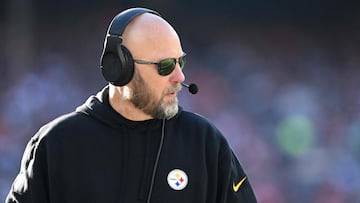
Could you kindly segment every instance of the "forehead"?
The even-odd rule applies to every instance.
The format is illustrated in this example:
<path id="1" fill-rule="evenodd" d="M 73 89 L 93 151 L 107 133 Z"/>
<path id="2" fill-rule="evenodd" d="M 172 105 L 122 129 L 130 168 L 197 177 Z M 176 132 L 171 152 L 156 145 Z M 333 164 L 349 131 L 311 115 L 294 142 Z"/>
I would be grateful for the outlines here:
<path id="1" fill-rule="evenodd" d="M 128 48 L 135 58 L 154 59 L 158 59 L 173 57 L 179 57 L 182 53 L 182 49 L 180 39 L 173 27 L 167 22 L 163 19 L 158 16 L 149 13 L 145 13 L 135 18 L 128 26 L 125 30 L 123 36 L 123 44 Z"/>

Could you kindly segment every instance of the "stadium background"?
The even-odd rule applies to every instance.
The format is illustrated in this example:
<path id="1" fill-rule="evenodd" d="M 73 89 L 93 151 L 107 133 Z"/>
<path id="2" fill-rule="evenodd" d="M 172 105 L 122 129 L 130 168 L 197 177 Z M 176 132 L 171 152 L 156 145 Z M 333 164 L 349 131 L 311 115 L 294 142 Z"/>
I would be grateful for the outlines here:
<path id="1" fill-rule="evenodd" d="M 186 108 L 205 115 L 221 129 L 241 161 L 251 180 L 256 194 L 260 203 L 325 203 L 360 202 L 360 89 L 360 4 L 355 1 L 315 0 L 290 1 L 280 0 L 236 0 L 218 1 L 212 0 L 140 1 L 90 0 L 86 1 L 72 0 L 2 0 L 0 4 L 0 168 L 0 201 L 4 199 L 18 170 L 22 153 L 27 142 L 40 126 L 59 115 L 73 110 L 91 94 L 95 93 L 106 84 L 99 73 L 99 59 L 107 26 L 114 15 L 125 8 L 136 6 L 149 7 L 158 11 L 173 25 L 180 35 L 184 49 L 188 54 L 188 61 L 184 71 L 189 83 L 196 82 L 201 90 L 194 96 L 182 90 L 179 101 Z"/>

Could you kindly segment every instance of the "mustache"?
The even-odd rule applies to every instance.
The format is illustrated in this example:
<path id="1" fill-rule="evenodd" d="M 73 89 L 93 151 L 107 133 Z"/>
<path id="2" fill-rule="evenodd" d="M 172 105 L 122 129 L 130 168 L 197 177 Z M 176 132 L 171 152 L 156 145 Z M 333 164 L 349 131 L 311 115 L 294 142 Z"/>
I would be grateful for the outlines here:
<path id="1" fill-rule="evenodd" d="M 175 93 L 179 92 L 182 88 L 182 85 L 179 83 L 167 89 L 166 90 L 165 92 L 166 94 Z"/>

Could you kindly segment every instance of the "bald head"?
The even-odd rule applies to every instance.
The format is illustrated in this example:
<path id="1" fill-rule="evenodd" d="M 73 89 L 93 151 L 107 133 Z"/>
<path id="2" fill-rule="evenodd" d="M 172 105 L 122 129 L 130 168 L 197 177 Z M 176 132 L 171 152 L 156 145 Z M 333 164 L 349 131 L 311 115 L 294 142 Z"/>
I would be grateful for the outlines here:
<path id="1" fill-rule="evenodd" d="M 144 13 L 134 18 L 127 26 L 122 36 L 123 40 L 123 45 L 127 47 L 132 54 L 134 59 L 151 60 L 159 59 L 170 57 L 177 57 L 182 54 L 182 50 L 180 41 L 179 37 L 173 27 L 166 21 L 162 18 L 156 15 L 149 13 Z"/>
<path id="2" fill-rule="evenodd" d="M 176 95 L 181 88 L 180 83 L 184 81 L 185 77 L 180 66 L 180 63 L 176 63 L 170 73 L 166 75 L 160 75 L 156 66 L 152 62 L 156 62 L 165 59 L 182 57 L 184 53 L 182 49 L 179 37 L 175 30 L 169 23 L 159 16 L 149 13 L 142 13 L 132 18 L 122 33 L 122 45 L 126 47 L 130 52 L 134 61 L 134 74 L 131 80 L 125 86 L 116 86 L 110 85 L 109 94 L 109 100 L 112 107 L 122 115 L 131 120 L 143 120 L 153 118 L 170 118 L 178 112 L 178 103 Z M 140 60 L 150 62 L 150 63 L 143 64 L 136 62 Z"/>

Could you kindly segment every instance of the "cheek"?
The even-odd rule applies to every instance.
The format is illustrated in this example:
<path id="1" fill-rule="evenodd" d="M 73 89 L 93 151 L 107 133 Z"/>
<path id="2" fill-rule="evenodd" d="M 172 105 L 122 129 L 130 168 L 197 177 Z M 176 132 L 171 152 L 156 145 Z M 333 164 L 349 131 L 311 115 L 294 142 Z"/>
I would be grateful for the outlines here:
<path id="1" fill-rule="evenodd" d="M 155 68 L 148 68 L 150 69 L 145 69 L 141 70 L 140 74 L 145 86 L 146 86 L 146 90 L 142 90 L 145 91 L 150 91 L 150 95 L 156 99 L 161 99 L 164 95 L 169 84 L 168 83 L 169 78 L 168 77 L 160 76 Z"/>
<path id="2" fill-rule="evenodd" d="M 162 96 L 166 90 L 167 84 L 166 86 L 166 81 L 162 78 L 156 77 L 158 78 L 150 79 L 152 80 L 147 80 L 147 85 L 153 94 L 157 95 L 158 96 Z"/>
<path id="3" fill-rule="evenodd" d="M 165 90 L 164 89 L 164 88 L 159 81 L 153 80 L 155 81 L 147 81 L 146 83 L 146 87 L 142 90 L 139 91 L 147 91 L 147 95 L 153 100 L 157 101 L 161 99 L 164 95 Z"/>
<path id="4" fill-rule="evenodd" d="M 157 87 L 159 88 L 155 87 L 153 91 L 153 95 L 157 100 L 162 99 L 165 95 L 165 90 L 163 88 Z"/>

